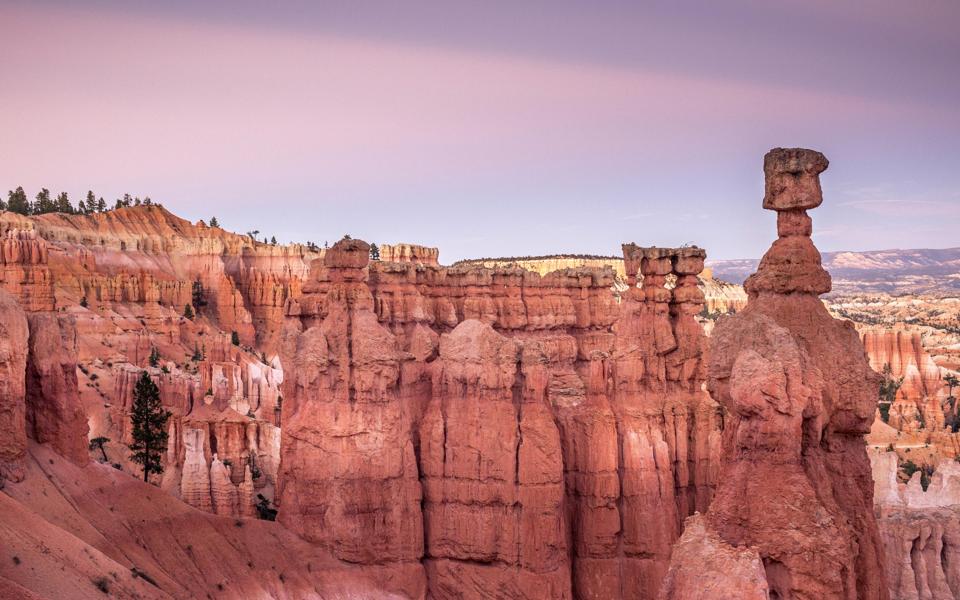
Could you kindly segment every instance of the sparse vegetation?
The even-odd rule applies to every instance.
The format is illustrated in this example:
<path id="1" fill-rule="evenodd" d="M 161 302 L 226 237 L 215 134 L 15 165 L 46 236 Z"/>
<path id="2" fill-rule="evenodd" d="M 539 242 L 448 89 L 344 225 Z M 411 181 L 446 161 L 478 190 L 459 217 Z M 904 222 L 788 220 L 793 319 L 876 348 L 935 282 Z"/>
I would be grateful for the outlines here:
<path id="1" fill-rule="evenodd" d="M 160 357 L 159 351 L 156 347 L 152 347 L 148 360 L 151 367 L 157 367 L 159 363 Z"/>
<path id="2" fill-rule="evenodd" d="M 200 314 L 202 308 L 207 305 L 204 289 L 201 281 L 198 279 L 192 283 L 191 298 L 191 304 L 197 315 Z"/>
<path id="3" fill-rule="evenodd" d="M 131 460 L 142 466 L 144 482 L 148 481 L 150 473 L 160 474 L 163 472 L 162 455 L 166 451 L 168 435 L 166 425 L 171 413 L 162 407 L 158 388 L 147 372 L 143 371 L 136 385 L 131 418 L 133 428 L 132 435 L 133 442 L 129 446 L 132 451 Z"/>
<path id="4" fill-rule="evenodd" d="M 108 458 L 105 452 L 105 444 L 111 441 L 109 437 L 99 436 L 94 438 L 89 441 L 89 450 L 99 449 L 102 455 L 104 462 L 108 462 Z"/>
<path id="5" fill-rule="evenodd" d="M 261 494 L 257 494 L 258 501 L 255 506 L 259 519 L 264 520 L 275 521 L 278 511 L 275 509 L 270 507 L 270 501 Z"/>
<path id="6" fill-rule="evenodd" d="M 900 471 L 904 474 L 908 481 L 912 476 L 920 468 L 911 460 L 905 460 L 899 467 Z"/>
<path id="7" fill-rule="evenodd" d="M 88 191 L 85 198 L 80 200 L 76 207 L 72 203 L 67 192 L 61 192 L 54 198 L 48 188 L 43 188 L 37 193 L 33 202 L 29 201 L 28 196 L 21 185 L 14 190 L 8 191 L 7 202 L 0 200 L 0 209 L 24 215 L 39 215 L 51 213 L 86 215 L 107 212 L 107 206 L 103 197 L 97 198 L 93 191 Z M 150 197 L 141 198 L 133 197 L 129 194 L 124 194 L 123 198 L 116 200 L 114 208 L 120 208 L 144 205 L 149 206 L 154 204 Z"/>
<path id="8" fill-rule="evenodd" d="M 183 312 L 183 317 L 188 319 L 193 320 L 195 316 L 193 308 L 191 304 L 185 304 Z"/>
<path id="9" fill-rule="evenodd" d="M 109 585 L 109 580 L 105 577 L 99 577 L 93 580 L 94 586 L 104 594 L 109 594 L 110 590 Z"/>
<path id="10" fill-rule="evenodd" d="M 157 583 L 151 576 L 134 566 L 135 567 L 131 567 L 131 573 L 134 578 L 140 578 L 144 580 L 155 587 L 160 587 Z"/>
<path id="11" fill-rule="evenodd" d="M 903 377 L 897 378 L 893 376 L 891 367 L 889 363 L 885 364 L 881 373 L 883 377 L 879 390 L 879 395 L 878 406 L 881 418 L 884 423 L 889 423 L 889 415 L 890 409 L 903 382 Z"/>

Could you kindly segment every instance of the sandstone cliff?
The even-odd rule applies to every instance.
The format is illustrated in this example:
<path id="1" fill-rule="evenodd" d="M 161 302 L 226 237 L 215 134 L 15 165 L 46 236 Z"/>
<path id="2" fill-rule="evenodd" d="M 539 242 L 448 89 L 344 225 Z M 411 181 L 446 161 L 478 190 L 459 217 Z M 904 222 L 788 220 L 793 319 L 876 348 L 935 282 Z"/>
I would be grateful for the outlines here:
<path id="1" fill-rule="evenodd" d="M 937 466 L 925 489 L 922 482 L 922 471 L 915 472 L 907 484 L 898 482 L 899 461 L 896 453 L 878 450 L 871 453 L 878 521 L 886 552 L 886 573 L 892 598 L 955 599 L 960 598 L 960 465 L 953 459 L 944 459 Z"/>
<path id="2" fill-rule="evenodd" d="M 956 415 L 956 407 L 947 403 L 948 391 L 939 368 L 924 348 L 919 330 L 871 328 L 862 330 L 861 335 L 872 368 L 881 374 L 888 368 L 888 376 L 899 383 L 895 399 L 889 411 L 888 423 L 902 431 L 917 431 L 921 429 L 936 431 L 945 428 L 945 416 L 952 420 Z M 949 412 L 946 416 L 943 408 Z"/>
<path id="3" fill-rule="evenodd" d="M 610 289 L 616 279 L 613 269 L 566 269 L 542 276 L 520 268 L 444 267 L 368 261 L 366 243 L 347 239 L 332 247 L 301 297 L 289 300 L 281 354 L 284 365 L 279 519 L 289 527 L 353 563 L 407 565 L 410 580 L 426 580 L 431 597 L 591 598 L 652 597 L 659 587 L 684 517 L 707 507 L 717 481 L 721 420 L 717 405 L 702 391 L 704 335 L 694 318 L 704 302 L 695 280 L 703 265 L 703 250 L 623 248 L 632 287 L 619 304 Z M 644 288 L 635 286 L 640 271 Z"/>

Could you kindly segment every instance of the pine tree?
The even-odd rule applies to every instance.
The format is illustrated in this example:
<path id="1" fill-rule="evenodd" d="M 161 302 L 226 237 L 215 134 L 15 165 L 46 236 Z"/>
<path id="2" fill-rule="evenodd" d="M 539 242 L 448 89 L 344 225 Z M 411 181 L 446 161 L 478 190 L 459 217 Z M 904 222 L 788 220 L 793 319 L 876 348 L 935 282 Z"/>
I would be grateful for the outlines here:
<path id="1" fill-rule="evenodd" d="M 201 308 L 207 305 L 207 303 L 204 298 L 204 289 L 201 281 L 198 279 L 192 283 L 192 298 L 191 303 L 195 310 L 195 312 L 199 314 Z"/>
<path id="2" fill-rule="evenodd" d="M 46 188 L 42 188 L 40 192 L 36 195 L 33 210 L 33 214 L 44 214 L 56 211 L 55 210 L 55 205 L 53 200 L 51 199 L 49 190 Z"/>
<path id="3" fill-rule="evenodd" d="M 57 197 L 54 203 L 55 211 L 60 213 L 71 214 L 75 212 L 73 207 L 66 192 L 61 192 Z"/>
<path id="4" fill-rule="evenodd" d="M 89 450 L 99 449 L 103 457 L 103 462 L 108 462 L 108 458 L 105 452 L 104 444 L 111 441 L 109 437 L 99 436 L 94 438 L 89 441 Z"/>
<path id="5" fill-rule="evenodd" d="M 184 306 L 183 316 L 188 319 L 194 319 L 195 315 L 192 307 L 189 303 Z"/>
<path id="6" fill-rule="evenodd" d="M 97 205 L 97 201 L 95 196 L 91 189 L 87 191 L 86 198 L 86 203 L 85 201 L 86 208 L 80 210 L 85 214 L 89 214 L 95 211 Z"/>
<path id="7" fill-rule="evenodd" d="M 8 211 L 24 215 L 29 215 L 31 211 L 30 204 L 22 187 L 18 187 L 15 191 L 8 192 L 8 198 L 7 209 Z"/>
<path id="8" fill-rule="evenodd" d="M 219 228 L 219 223 L 216 217 L 215 216 L 210 218 L 210 227 L 217 228 Z"/>
<path id="9" fill-rule="evenodd" d="M 270 240 L 270 244 L 275 246 L 276 244 L 277 246 L 277 241 L 275 237 L 273 236 L 271 236 Z"/>
<path id="10" fill-rule="evenodd" d="M 240 345 L 240 339 L 237 331 L 232 331 L 231 336 L 231 341 L 233 345 L 238 346 Z"/>
<path id="11" fill-rule="evenodd" d="M 163 470 L 162 457 L 166 450 L 168 436 L 166 425 L 171 413 L 162 407 L 159 390 L 146 371 L 143 371 L 136 385 L 131 416 L 132 428 L 132 442 L 129 446 L 132 452 L 131 459 L 142 466 L 144 481 L 147 482 L 150 474 L 161 474 Z"/>
<path id="12" fill-rule="evenodd" d="M 79 214 L 89 214 L 88 213 L 85 202 L 82 198 L 78 203 L 78 207 L 77 212 Z"/>
<path id="13" fill-rule="evenodd" d="M 960 378 L 953 374 L 948 374 L 944 377 L 944 381 L 948 386 L 948 397 L 953 398 L 953 388 L 960 386 Z"/>
<path id="14" fill-rule="evenodd" d="M 378 261 L 380 260 L 380 252 L 379 248 L 375 243 L 371 243 L 369 251 L 370 257 L 371 260 Z"/>
<path id="15" fill-rule="evenodd" d="M 105 201 L 103 197 L 100 197 L 97 201 L 96 208 L 97 212 L 102 213 L 106 211 L 107 209 Z"/>
<path id="16" fill-rule="evenodd" d="M 151 367 L 157 367 L 159 363 L 160 357 L 159 350 L 155 347 L 153 347 L 149 356 L 149 363 Z"/>

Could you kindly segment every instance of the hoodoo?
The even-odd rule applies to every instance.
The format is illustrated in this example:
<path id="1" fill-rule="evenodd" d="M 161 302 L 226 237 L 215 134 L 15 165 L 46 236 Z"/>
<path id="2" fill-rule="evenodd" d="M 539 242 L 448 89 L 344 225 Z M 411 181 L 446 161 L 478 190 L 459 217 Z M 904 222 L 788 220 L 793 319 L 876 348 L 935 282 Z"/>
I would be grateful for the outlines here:
<path id="1" fill-rule="evenodd" d="M 811 240 L 811 220 L 806 211 L 822 204 L 819 175 L 829 164 L 821 153 L 809 150 L 777 148 L 765 156 L 766 193 L 762 206 L 777 211 L 778 237 L 744 287 L 749 295 L 747 307 L 735 316 L 720 319 L 711 340 L 707 387 L 729 415 L 724 432 L 723 471 L 704 526 L 689 527 L 673 555 L 671 571 L 660 597 L 667 600 L 729 598 L 728 592 L 753 580 L 754 586 L 739 597 L 754 597 L 767 590 L 770 598 L 859 600 L 888 598 L 880 539 L 874 514 L 871 472 L 863 438 L 873 421 L 880 378 L 870 367 L 852 322 L 832 319 L 817 296 L 830 290 L 831 281 Z M 731 553 L 731 546 L 753 554 L 763 565 L 766 580 L 745 579 L 739 575 L 751 561 L 749 555 Z M 691 587 L 688 577 L 704 577 L 704 581 L 722 581 L 729 566 L 727 581 L 713 588 Z M 689 562 L 701 561 L 707 573 L 689 569 Z M 716 561 L 713 555 L 730 555 L 740 562 Z M 708 536 L 713 544 L 689 540 L 693 536 Z"/>

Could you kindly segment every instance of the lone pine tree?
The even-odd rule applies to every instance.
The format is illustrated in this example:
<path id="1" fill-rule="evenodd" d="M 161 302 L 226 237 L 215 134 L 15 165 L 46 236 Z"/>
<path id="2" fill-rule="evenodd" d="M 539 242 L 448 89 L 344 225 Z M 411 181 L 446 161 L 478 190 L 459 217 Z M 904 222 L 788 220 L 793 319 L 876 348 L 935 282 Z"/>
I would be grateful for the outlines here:
<path id="1" fill-rule="evenodd" d="M 171 413 L 163 408 L 160 399 L 159 390 L 146 371 L 143 371 L 136 385 L 131 417 L 133 429 L 132 434 L 132 443 L 128 446 L 132 451 L 131 460 L 142 466 L 144 482 L 147 482 L 151 473 L 159 474 L 163 473 L 162 457 L 167 447 L 168 435 L 166 425 Z"/>

